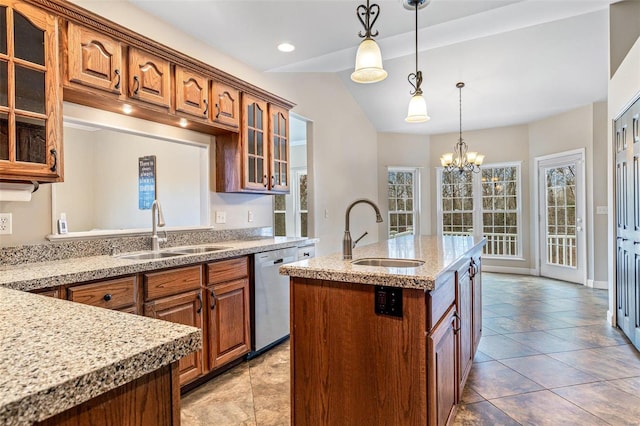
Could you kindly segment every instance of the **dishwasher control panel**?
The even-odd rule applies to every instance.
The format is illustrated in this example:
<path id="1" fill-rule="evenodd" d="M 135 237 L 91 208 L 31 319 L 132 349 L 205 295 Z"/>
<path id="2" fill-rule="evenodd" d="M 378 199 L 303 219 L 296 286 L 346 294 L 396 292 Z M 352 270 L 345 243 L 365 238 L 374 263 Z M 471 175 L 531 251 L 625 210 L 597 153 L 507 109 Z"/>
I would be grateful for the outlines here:
<path id="1" fill-rule="evenodd" d="M 383 286 L 375 286 L 375 313 L 378 314 L 402 317 L 402 288 Z"/>

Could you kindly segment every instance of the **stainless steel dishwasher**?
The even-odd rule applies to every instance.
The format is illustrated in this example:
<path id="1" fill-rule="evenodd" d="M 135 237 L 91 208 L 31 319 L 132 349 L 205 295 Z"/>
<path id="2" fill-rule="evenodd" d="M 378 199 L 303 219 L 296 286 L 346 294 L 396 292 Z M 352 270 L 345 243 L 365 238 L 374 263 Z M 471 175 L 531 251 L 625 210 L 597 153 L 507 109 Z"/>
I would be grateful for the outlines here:
<path id="1" fill-rule="evenodd" d="M 282 249 L 254 254 L 254 275 L 255 279 L 254 292 L 254 319 L 253 323 L 254 337 L 254 343 L 253 350 L 249 357 L 255 356 L 286 339 L 290 332 L 290 308 L 289 277 L 280 275 L 278 270 L 281 265 L 297 261 L 298 250 L 297 247 Z"/>

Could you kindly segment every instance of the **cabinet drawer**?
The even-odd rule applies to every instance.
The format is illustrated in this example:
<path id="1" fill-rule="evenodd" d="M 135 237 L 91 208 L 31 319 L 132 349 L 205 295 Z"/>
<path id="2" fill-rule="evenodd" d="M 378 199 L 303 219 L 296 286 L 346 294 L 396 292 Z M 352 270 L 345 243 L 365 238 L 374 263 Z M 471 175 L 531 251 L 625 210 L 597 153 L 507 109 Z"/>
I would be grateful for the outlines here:
<path id="1" fill-rule="evenodd" d="M 144 274 L 144 297 L 146 301 L 168 296 L 200 288 L 201 284 L 201 266 L 194 266 L 155 273 L 148 273 Z"/>
<path id="2" fill-rule="evenodd" d="M 67 289 L 68 295 L 68 299 L 75 302 L 111 309 L 118 309 L 136 304 L 135 303 L 135 291 L 136 277 L 128 277 L 124 278 L 70 287 Z"/>
<path id="3" fill-rule="evenodd" d="M 206 265 L 207 271 L 208 284 L 213 284 L 243 278 L 248 276 L 248 257 L 244 257 L 231 259 L 210 263 Z"/>
<path id="4" fill-rule="evenodd" d="M 456 276 L 454 271 L 448 271 L 444 273 L 447 275 L 446 279 L 437 286 L 436 290 L 429 292 L 427 298 L 427 331 L 430 331 L 439 321 L 455 301 L 456 289 Z"/>

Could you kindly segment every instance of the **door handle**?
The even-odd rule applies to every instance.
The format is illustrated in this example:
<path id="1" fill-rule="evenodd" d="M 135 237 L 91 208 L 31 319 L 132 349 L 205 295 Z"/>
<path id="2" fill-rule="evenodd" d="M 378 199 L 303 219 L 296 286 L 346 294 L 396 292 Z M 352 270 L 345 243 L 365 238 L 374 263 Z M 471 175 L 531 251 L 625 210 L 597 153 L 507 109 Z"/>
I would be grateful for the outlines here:
<path id="1" fill-rule="evenodd" d="M 283 259 L 281 258 L 281 259 L 276 260 L 272 263 L 275 264 L 273 265 L 283 263 Z"/>

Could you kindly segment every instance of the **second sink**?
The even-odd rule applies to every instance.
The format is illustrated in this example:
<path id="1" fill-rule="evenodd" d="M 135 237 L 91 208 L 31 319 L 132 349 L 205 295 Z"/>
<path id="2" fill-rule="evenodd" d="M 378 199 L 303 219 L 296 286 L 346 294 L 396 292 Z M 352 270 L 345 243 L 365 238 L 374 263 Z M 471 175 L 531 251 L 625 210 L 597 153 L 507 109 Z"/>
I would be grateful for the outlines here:
<path id="1" fill-rule="evenodd" d="M 423 265 L 425 262 L 421 260 L 411 259 L 383 258 L 362 258 L 350 262 L 354 265 L 367 266 L 390 267 L 396 267 L 394 268 L 403 267 L 417 267 Z"/>

